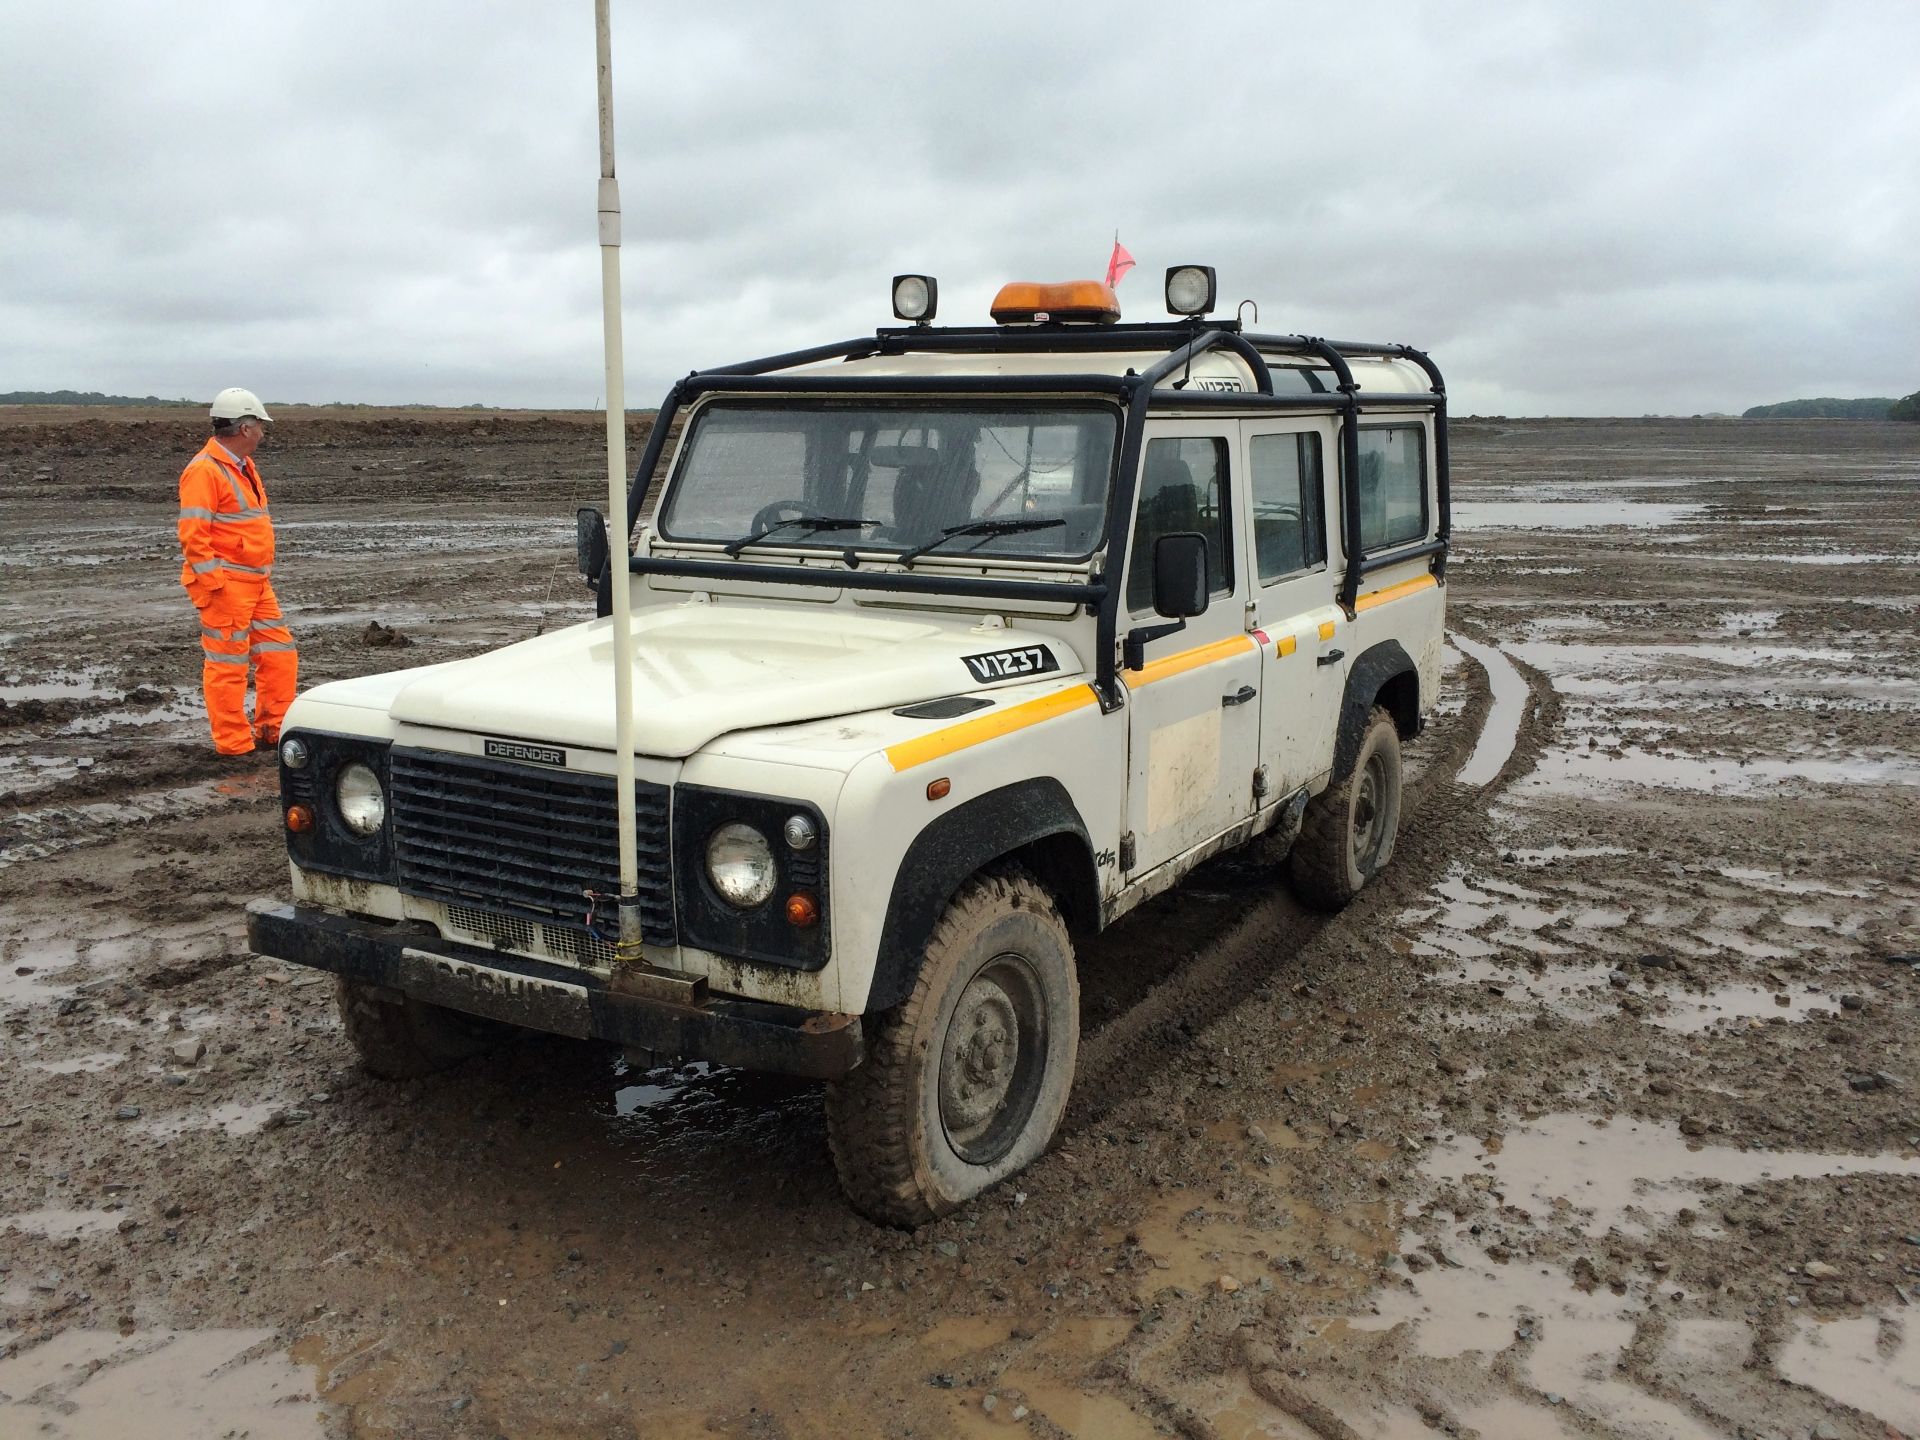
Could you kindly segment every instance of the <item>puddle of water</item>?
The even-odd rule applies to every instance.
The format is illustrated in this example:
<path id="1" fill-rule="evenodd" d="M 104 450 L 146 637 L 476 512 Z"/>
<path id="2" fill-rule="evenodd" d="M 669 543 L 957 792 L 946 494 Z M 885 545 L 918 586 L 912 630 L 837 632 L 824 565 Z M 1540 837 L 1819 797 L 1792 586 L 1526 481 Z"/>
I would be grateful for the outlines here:
<path id="1" fill-rule="evenodd" d="M 1492 707 L 1472 755 L 1456 775 L 1458 785 L 1481 787 L 1495 779 L 1511 756 L 1524 715 L 1529 691 L 1525 681 L 1504 653 L 1495 648 L 1456 634 L 1452 644 L 1483 666 L 1492 692 Z"/>
<path id="2" fill-rule="evenodd" d="M 327 1409 L 313 1397 L 311 1372 L 288 1358 L 271 1330 L 148 1331 L 125 1337 L 108 1331 L 68 1330 L 0 1362 L 0 1401 L 0 1431 L 81 1440 L 107 1440 L 136 1435 L 143 1440 L 203 1440 L 215 1436 L 247 1436 L 254 1440 L 312 1440 Z"/>
<path id="3" fill-rule="evenodd" d="M 1419 1354 L 1447 1361 L 1475 1353 L 1490 1356 L 1520 1345 L 1519 1371 L 1527 1386 L 1545 1395 L 1557 1395 L 1572 1414 L 1605 1423 L 1606 1433 L 1641 1440 L 1717 1440 L 1717 1436 L 1676 1407 L 1614 1377 L 1615 1364 L 1635 1335 L 1637 1302 L 1602 1288 L 1588 1294 L 1577 1288 L 1571 1275 L 1558 1267 L 1533 1264 L 1496 1265 L 1477 1255 L 1457 1268 L 1440 1267 L 1420 1273 L 1404 1287 L 1379 1293 L 1374 1314 L 1346 1318 L 1344 1328 L 1355 1331 L 1384 1330 L 1407 1324 Z M 1555 1433 L 1528 1428 L 1485 1429 L 1482 1433 L 1516 1437 Z M 1531 1406 L 1514 1400 L 1505 1408 L 1512 1417 L 1530 1419 Z M 1519 1341 L 1523 1326 L 1531 1339 Z"/>
<path id="4" fill-rule="evenodd" d="M 1510 1204 L 1542 1214 L 1568 1208 L 1581 1217 L 1584 1232 L 1598 1237 L 1611 1228 L 1644 1234 L 1695 1201 L 1695 1189 L 1703 1179 L 1736 1184 L 1869 1173 L 1920 1176 L 1920 1156 L 1888 1154 L 1872 1155 L 1736 1149 L 1691 1140 L 1666 1123 L 1619 1120 L 1603 1125 L 1575 1112 L 1542 1116 L 1507 1132 L 1495 1153 L 1471 1137 L 1459 1137 L 1436 1148 L 1425 1168 L 1436 1179 L 1463 1181 L 1475 1175 L 1488 1177 Z"/>
<path id="5" fill-rule="evenodd" d="M 1556 680 L 1600 672 L 1642 671 L 1657 667 L 1666 668 L 1675 660 L 1696 660 L 1743 669 L 1785 670 L 1795 665 L 1822 662 L 1837 665 L 1861 662 L 1865 658 L 1855 651 L 1836 648 L 1726 642 L 1654 644 L 1530 640 L 1511 645 L 1511 652 L 1521 661 L 1551 674 Z"/>
<path id="6" fill-rule="evenodd" d="M 235 1102 L 224 1103 L 204 1112 L 195 1112 L 163 1118 L 137 1127 L 144 1133 L 162 1139 L 171 1139 L 189 1131 L 219 1129 L 235 1137 L 250 1135 L 261 1131 L 273 1114 L 286 1106 L 284 1101 L 267 1101 L 244 1104 Z"/>
<path id="7" fill-rule="evenodd" d="M 1794 553 L 1767 552 L 1763 553 L 1715 553 L 1715 562 L 1774 563 L 1820 566 L 1840 566 L 1862 564 L 1909 564 L 1917 557 L 1911 555 L 1871 552 L 1800 552 Z M 1675 556 L 1671 558 L 1691 560 L 1696 557 Z"/>
<path id="8" fill-rule="evenodd" d="M 16 1010 L 62 998 L 73 993 L 79 981 L 59 982 L 47 978 L 48 972 L 68 969 L 73 963 L 71 958 L 56 958 L 53 963 L 41 964 L 36 954 L 32 963 L 22 963 L 31 952 L 21 951 L 7 956 L 4 964 L 0 966 L 0 1009 Z"/>
<path id="9" fill-rule="evenodd" d="M 1910 1318 L 1911 1309 L 1825 1321 L 1797 1316 L 1794 1333 L 1777 1354 L 1775 1366 L 1784 1377 L 1872 1415 L 1889 1426 L 1911 1433 L 1920 1433 L 1920 1322 Z"/>
<path id="10" fill-rule="evenodd" d="M 110 1069 L 122 1063 L 126 1057 L 124 1052 L 95 1052 L 55 1061 L 28 1061 L 30 1068 L 56 1074 L 97 1073 Z"/>
<path id="11" fill-rule="evenodd" d="M 748 1151 L 804 1169 L 810 1148 L 824 1142 L 820 1086 L 791 1078 L 694 1062 L 687 1065 L 639 1072 L 616 1066 L 616 1075 L 629 1082 L 615 1088 L 609 1126 L 621 1146 L 653 1180 L 671 1187 L 711 1186 L 714 1168 L 735 1165 Z"/>
<path id="12" fill-rule="evenodd" d="M 1532 868 L 1548 867 L 1562 860 L 1622 856 L 1634 853 L 1626 848 L 1602 845 L 1579 847 L 1550 845 L 1534 848 L 1513 850 L 1507 853 L 1513 862 Z"/>
<path id="13" fill-rule="evenodd" d="M 1872 892 L 1862 884 L 1836 885 L 1829 881 L 1785 876 L 1779 872 L 1756 868 L 1736 867 L 1720 867 L 1718 874 L 1752 888 L 1788 895 L 1803 895 L 1816 894 L 1853 899 L 1868 899 Z"/>
<path id="14" fill-rule="evenodd" d="M 1573 1440 L 1573 1436 L 1550 1409 L 1511 1397 L 1503 1397 L 1477 1404 L 1460 1412 L 1461 1422 L 1478 1430 L 1485 1440 Z"/>
<path id="15" fill-rule="evenodd" d="M 1603 501 L 1473 501 L 1455 504 L 1452 511 L 1455 530 L 1503 529 L 1508 530 L 1581 530 L 1601 528 L 1661 528 L 1698 516 L 1706 507 L 1702 504 L 1608 499 Z"/>
<path id="16" fill-rule="evenodd" d="M 1920 762 L 1901 755 L 1853 755 L 1835 759 L 1782 759 L 1767 757 L 1745 761 L 1645 751 L 1634 745 L 1612 750 L 1550 750 L 1516 789 L 1597 796 L 1627 788 L 1647 788 L 1735 796 L 1751 795 L 1793 783 L 1816 785 L 1920 786 Z"/>
<path id="17" fill-rule="evenodd" d="M 123 1212 L 101 1210 L 44 1209 L 0 1217 L 0 1233 L 10 1230 L 56 1239 L 104 1234 L 114 1231 L 124 1216 Z"/>
<path id="18" fill-rule="evenodd" d="M 1685 1033 L 1694 1033 L 1720 1026 L 1763 1023 L 1776 1019 L 1799 1021 L 1833 1008 L 1825 996 L 1803 992 L 1794 993 L 1767 986 L 1735 984 L 1716 988 L 1701 996 L 1669 991 L 1655 992 L 1655 1005 L 1643 1018 L 1662 1028 Z"/>
<path id="19" fill-rule="evenodd" d="M 1337 1211 L 1321 1210 L 1288 1189 L 1289 1174 L 1282 1166 L 1262 1172 L 1274 1186 L 1270 1220 L 1206 1207 L 1194 1193 L 1175 1193 L 1164 1197 L 1132 1231 L 1153 1268 L 1139 1272 L 1139 1293 L 1146 1298 L 1169 1285 L 1196 1292 L 1254 1288 L 1278 1260 L 1311 1271 L 1317 1283 L 1355 1292 L 1372 1284 L 1378 1267 L 1394 1249 L 1394 1213 L 1389 1201 L 1359 1202 Z"/>
<path id="20" fill-rule="evenodd" d="M 115 688 L 104 683 L 102 678 L 106 672 L 103 667 L 88 667 L 78 671 L 56 671 L 53 677 L 33 682 L 21 682 L 16 675 L 9 683 L 0 686 L 0 701 L 15 703 L 32 700 L 91 699 L 118 692 Z"/>

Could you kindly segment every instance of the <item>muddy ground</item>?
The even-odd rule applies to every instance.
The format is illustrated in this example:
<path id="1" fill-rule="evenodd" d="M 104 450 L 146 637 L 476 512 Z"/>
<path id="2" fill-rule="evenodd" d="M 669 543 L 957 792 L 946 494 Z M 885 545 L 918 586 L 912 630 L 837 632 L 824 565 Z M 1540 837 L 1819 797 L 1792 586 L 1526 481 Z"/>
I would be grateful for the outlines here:
<path id="1" fill-rule="evenodd" d="M 175 582 L 173 478 L 200 438 L 190 415 L 91 412 L 0 417 L 0 1431 L 10 1436 L 942 1437 L 1876 1437 L 1920 1432 L 1920 436 L 1920 427 L 1856 423 L 1458 423 L 1448 691 L 1424 739 L 1393 872 L 1332 921 L 1301 912 L 1264 856 L 1225 859 L 1085 948 L 1086 1065 L 1058 1148 L 1014 1183 L 914 1235 L 874 1228 L 845 1210 L 832 1179 L 815 1089 L 694 1067 L 637 1074 L 603 1049 L 535 1037 L 434 1080 L 392 1087 L 356 1074 L 323 977 L 246 953 L 240 905 L 286 885 L 270 775 L 216 769 L 198 713 L 196 624 Z M 572 508 L 601 494 L 599 430 L 578 416 L 319 415 L 279 423 L 262 458 L 281 535 L 279 590 L 302 648 L 303 683 L 471 653 L 586 613 L 570 567 Z"/>

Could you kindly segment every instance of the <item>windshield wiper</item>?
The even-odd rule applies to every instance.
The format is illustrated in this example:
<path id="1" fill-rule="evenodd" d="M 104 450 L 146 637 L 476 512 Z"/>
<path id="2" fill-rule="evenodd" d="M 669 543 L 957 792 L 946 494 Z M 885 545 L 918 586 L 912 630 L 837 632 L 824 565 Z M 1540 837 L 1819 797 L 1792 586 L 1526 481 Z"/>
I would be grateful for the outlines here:
<path id="1" fill-rule="evenodd" d="M 902 553 L 898 558 L 902 565 L 910 568 L 916 559 L 955 538 L 963 536 L 976 536 L 987 537 L 1018 533 L 1066 525 L 1065 517 L 1027 518 L 982 519 L 943 528 L 937 538 Z"/>
<path id="2" fill-rule="evenodd" d="M 765 530 L 729 542 L 724 548 L 727 555 L 735 558 L 748 547 L 762 542 L 782 531 L 790 529 L 802 529 L 809 534 L 830 531 L 853 529 L 882 523 L 876 520 L 853 517 L 800 516 L 776 522 Z"/>

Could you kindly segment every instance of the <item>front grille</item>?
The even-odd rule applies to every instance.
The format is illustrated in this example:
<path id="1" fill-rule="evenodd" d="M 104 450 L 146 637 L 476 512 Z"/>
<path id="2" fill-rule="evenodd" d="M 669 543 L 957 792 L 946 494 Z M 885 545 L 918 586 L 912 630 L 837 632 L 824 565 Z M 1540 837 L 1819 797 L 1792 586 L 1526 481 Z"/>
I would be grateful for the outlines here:
<path id="1" fill-rule="evenodd" d="M 547 949 L 593 961 L 610 948 L 586 935 L 587 890 L 611 897 L 619 892 L 615 792 L 612 778 L 431 751 L 394 748 L 391 757 L 393 831 L 399 886 L 404 892 L 457 907 L 458 924 L 492 938 L 501 948 L 532 949 L 535 924 Z M 674 944 L 674 916 L 669 845 L 669 790 L 666 786 L 636 781 L 639 888 L 643 933 L 650 944 Z M 617 927 L 617 907 L 611 898 L 598 907 L 596 927 L 609 934 Z"/>

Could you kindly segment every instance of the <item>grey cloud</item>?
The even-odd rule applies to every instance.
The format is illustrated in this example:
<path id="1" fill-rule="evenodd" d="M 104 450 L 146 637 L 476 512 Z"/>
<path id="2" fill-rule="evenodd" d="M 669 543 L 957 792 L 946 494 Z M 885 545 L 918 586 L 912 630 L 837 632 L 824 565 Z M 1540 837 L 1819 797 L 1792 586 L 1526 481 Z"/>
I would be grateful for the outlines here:
<path id="1" fill-rule="evenodd" d="M 1098 274 L 1116 226 L 1141 265 L 1120 291 L 1130 316 L 1157 316 L 1159 268 L 1190 259 L 1217 265 L 1226 302 L 1257 298 L 1264 328 L 1420 343 L 1443 361 L 1463 410 L 1594 413 L 1723 409 L 1806 394 L 1912 390 L 1920 273 L 1908 256 L 1920 206 L 1910 175 L 1920 115 L 1905 59 L 1920 49 L 1920 12 L 1905 4 L 1441 8 L 1391 3 L 1338 12 L 1281 6 L 738 4 L 697 13 L 614 3 L 630 403 L 648 404 L 686 368 L 852 335 L 887 320 L 885 277 L 921 267 L 941 275 L 944 319 L 977 322 L 1001 280 Z M 15 4 L 0 65 L 0 389 L 65 387 L 201 394 L 238 379 L 276 398 L 590 405 L 600 392 L 591 5 L 282 3 L 215 33 L 205 6 Z"/>

